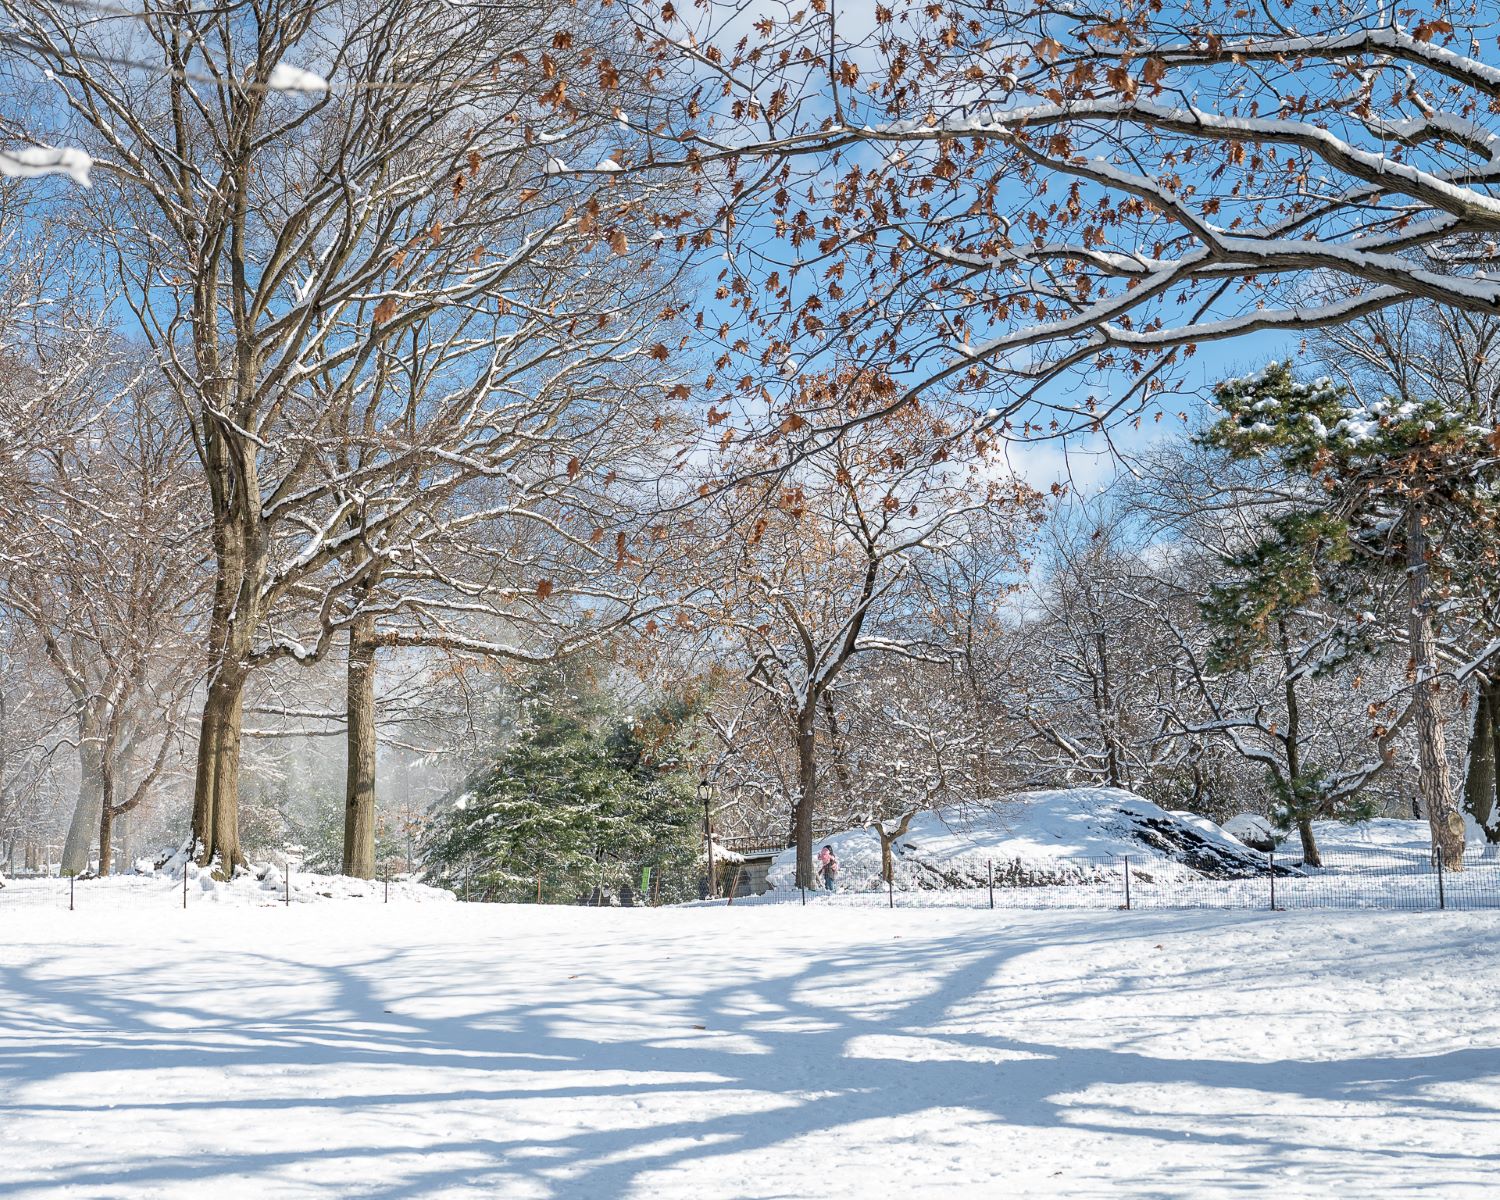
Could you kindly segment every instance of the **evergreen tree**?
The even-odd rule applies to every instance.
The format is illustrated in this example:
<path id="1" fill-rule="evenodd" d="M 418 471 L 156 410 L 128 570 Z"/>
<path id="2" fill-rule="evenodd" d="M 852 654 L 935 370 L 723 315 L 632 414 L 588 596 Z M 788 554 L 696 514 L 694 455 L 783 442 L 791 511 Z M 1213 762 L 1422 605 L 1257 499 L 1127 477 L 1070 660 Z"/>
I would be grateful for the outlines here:
<path id="1" fill-rule="evenodd" d="M 691 895 L 698 853 L 698 830 L 693 783 L 681 756 L 696 711 L 691 701 L 674 697 L 634 720 L 606 705 L 580 666 L 544 669 L 520 688 L 514 736 L 493 762 L 469 778 L 461 794 L 437 822 L 426 851 L 429 880 L 490 901 L 570 902 L 601 888 L 639 887 L 644 868 L 650 867 L 666 900 Z"/>
<path id="2" fill-rule="evenodd" d="M 1441 594 L 1481 567 L 1478 548 L 1492 546 L 1496 512 L 1489 475 L 1493 456 L 1489 431 L 1475 423 L 1475 414 L 1455 409 L 1436 396 L 1361 399 L 1326 377 L 1309 383 L 1296 379 L 1289 363 L 1275 363 L 1253 376 L 1227 381 L 1215 393 L 1224 417 L 1209 430 L 1205 440 L 1237 457 L 1273 455 L 1296 488 L 1288 507 L 1269 521 L 1263 539 L 1230 561 L 1240 577 L 1213 589 L 1204 609 L 1222 632 L 1222 661 L 1231 664 L 1303 606 L 1320 597 L 1345 612 L 1344 641 L 1348 651 L 1368 648 L 1361 606 L 1353 601 L 1363 590 L 1400 577 L 1406 587 L 1412 716 L 1418 742 L 1420 803 L 1430 826 L 1433 850 L 1450 869 L 1462 869 L 1464 829 L 1447 773 L 1441 705 L 1447 680 L 1437 661 L 1435 624 Z M 1286 781 L 1285 798 L 1292 811 L 1319 805 L 1319 772 L 1309 764 Z"/>

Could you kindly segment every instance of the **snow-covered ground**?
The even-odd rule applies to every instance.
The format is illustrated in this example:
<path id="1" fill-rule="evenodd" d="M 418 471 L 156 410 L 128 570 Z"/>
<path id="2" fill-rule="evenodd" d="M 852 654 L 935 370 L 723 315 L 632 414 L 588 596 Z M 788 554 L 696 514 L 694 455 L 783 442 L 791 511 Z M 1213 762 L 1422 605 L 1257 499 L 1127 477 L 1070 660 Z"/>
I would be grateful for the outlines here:
<path id="1" fill-rule="evenodd" d="M 276 865 L 265 865 L 227 881 L 215 879 L 210 871 L 188 862 L 185 887 L 180 863 L 167 870 L 153 870 L 144 859 L 139 870 L 103 880 L 80 879 L 73 890 L 75 908 L 123 905 L 153 909 L 203 905 L 262 906 L 317 904 L 329 901 L 363 900 L 375 903 L 398 902 L 452 903 L 456 897 L 449 891 L 398 878 L 366 880 L 291 870 L 288 879 Z M 55 875 L 19 878 L 0 877 L 0 921 L 8 906 L 57 907 L 69 904 L 69 880 Z"/>
<path id="2" fill-rule="evenodd" d="M 0 1191 L 10 1200 L 44 1197 L 763 1197 L 1010 1196 L 1109 1197 L 1489 1197 L 1500 1161 L 1500 913 L 875 912 L 831 906 L 607 910 L 332 900 L 281 907 L 201 903 L 185 911 L 120 881 L 80 885 L 80 908 L 0 903 Z"/>

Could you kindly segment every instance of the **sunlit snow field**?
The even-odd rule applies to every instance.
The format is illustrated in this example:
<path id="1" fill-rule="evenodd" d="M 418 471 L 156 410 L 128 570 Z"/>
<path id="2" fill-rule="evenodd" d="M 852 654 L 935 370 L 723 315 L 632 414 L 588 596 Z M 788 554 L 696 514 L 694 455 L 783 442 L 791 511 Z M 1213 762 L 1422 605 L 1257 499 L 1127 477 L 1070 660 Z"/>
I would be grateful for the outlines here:
<path id="1" fill-rule="evenodd" d="M 281 907 L 203 903 L 184 911 L 122 884 L 91 883 L 86 909 L 0 904 L 0 1193 L 8 1197 L 833 1197 L 940 1196 L 1187 1197 L 1476 1197 L 1492 1195 L 1500 1163 L 1500 913 L 876 911 L 825 906 L 610 910 L 493 906 L 340 898 Z"/>

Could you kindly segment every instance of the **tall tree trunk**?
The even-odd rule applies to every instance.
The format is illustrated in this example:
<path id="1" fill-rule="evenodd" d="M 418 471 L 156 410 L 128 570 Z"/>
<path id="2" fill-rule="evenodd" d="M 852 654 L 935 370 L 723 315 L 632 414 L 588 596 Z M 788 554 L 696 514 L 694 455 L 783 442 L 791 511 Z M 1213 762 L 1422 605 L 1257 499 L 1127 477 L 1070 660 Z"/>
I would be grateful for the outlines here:
<path id="1" fill-rule="evenodd" d="M 1293 807 L 1293 814 L 1301 845 L 1304 864 L 1315 867 L 1322 867 L 1321 857 L 1312 826 L 1313 812 L 1308 809 L 1303 792 L 1301 756 L 1300 706 L 1293 669 L 1293 658 L 1285 622 L 1278 619 L 1278 628 L 1284 671 L 1283 680 L 1284 698 L 1287 720 L 1284 741 L 1290 793 L 1289 801 Z"/>
<path id="2" fill-rule="evenodd" d="M 1490 823 L 1484 826 L 1485 839 L 1490 843 L 1500 843 L 1500 678 L 1483 681 L 1483 696 L 1489 707 L 1491 742 L 1490 756 L 1494 769 L 1494 785 Z"/>
<path id="3" fill-rule="evenodd" d="M 238 804 L 240 752 L 244 680 L 241 676 L 220 673 L 210 684 L 202 715 L 195 782 L 192 832 L 200 865 L 216 864 L 215 871 L 226 879 L 246 863 L 239 839 Z"/>
<path id="4" fill-rule="evenodd" d="M 227 879 L 246 864 L 239 836 L 238 799 L 244 692 L 253 638 L 260 614 L 261 590 L 267 571 L 254 445 L 230 446 L 219 422 L 210 420 L 204 464 L 213 498 L 216 575 L 208 641 L 213 666 L 201 721 L 193 805 L 192 832 L 200 865 L 213 865 L 216 874 Z"/>
<path id="5" fill-rule="evenodd" d="M 1490 823 L 1495 814 L 1495 792 L 1496 774 L 1493 682 L 1482 678 L 1478 687 L 1471 735 L 1468 746 L 1464 786 L 1464 805 L 1477 824 L 1484 829 L 1488 840 L 1494 840 L 1490 835 Z"/>
<path id="6" fill-rule="evenodd" d="M 372 879 L 375 872 L 376 731 L 375 726 L 375 665 L 376 661 L 375 620 L 373 616 L 360 616 L 350 625 L 346 701 L 346 798 L 342 867 L 343 875 Z"/>
<path id="7" fill-rule="evenodd" d="M 1419 792 L 1422 812 L 1428 820 L 1434 857 L 1441 857 L 1444 867 L 1455 872 L 1463 869 L 1464 825 L 1453 795 L 1447 771 L 1445 739 L 1441 709 L 1442 692 L 1436 668 L 1436 650 L 1429 592 L 1429 573 L 1422 504 L 1413 503 L 1407 514 L 1409 625 L 1409 645 L 1414 675 L 1414 714 L 1419 754 Z"/>
<path id="8" fill-rule="evenodd" d="M 116 816 L 113 823 L 113 838 L 118 845 L 123 870 L 128 873 L 138 857 L 136 853 L 138 821 L 133 811 Z"/>
<path id="9" fill-rule="evenodd" d="M 114 756 L 106 749 L 101 758 L 100 816 L 98 830 L 99 860 L 98 876 L 103 877 L 110 876 L 113 850 L 112 839 L 115 812 L 115 771 Z"/>
<path id="10" fill-rule="evenodd" d="M 816 700 L 811 697 L 797 719 L 797 739 L 799 792 L 794 815 L 797 857 L 797 882 L 800 887 L 816 887 L 813 866 L 813 810 L 816 794 L 816 751 L 815 732 Z"/>
<path id="11" fill-rule="evenodd" d="M 1095 631 L 1096 650 L 1099 661 L 1099 672 L 1094 684 L 1095 707 L 1105 751 L 1105 782 L 1107 786 L 1117 788 L 1126 786 L 1123 778 L 1120 748 L 1113 707 L 1114 702 L 1110 677 L 1107 639 L 1103 630 Z"/>
<path id="12" fill-rule="evenodd" d="M 78 748 L 80 772 L 78 797 L 66 837 L 61 859 L 60 872 L 65 875 L 81 874 L 87 869 L 100 819 L 102 777 L 99 723 L 91 707 L 86 707 L 80 715 Z"/>

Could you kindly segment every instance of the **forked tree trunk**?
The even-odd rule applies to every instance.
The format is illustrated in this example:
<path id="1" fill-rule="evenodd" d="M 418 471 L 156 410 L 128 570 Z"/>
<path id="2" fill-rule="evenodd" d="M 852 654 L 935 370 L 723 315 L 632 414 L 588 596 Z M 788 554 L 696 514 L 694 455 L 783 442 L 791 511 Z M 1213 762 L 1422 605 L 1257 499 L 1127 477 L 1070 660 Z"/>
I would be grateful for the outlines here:
<path id="1" fill-rule="evenodd" d="M 881 848 L 881 879 L 889 884 L 893 884 L 893 846 L 895 841 L 907 832 L 917 810 L 910 810 L 902 815 L 895 829 L 887 830 L 884 822 L 878 821 L 871 825 L 880 840 Z"/>
<path id="2" fill-rule="evenodd" d="M 816 886 L 813 865 L 813 810 L 816 794 L 816 753 L 815 730 L 816 700 L 809 700 L 803 711 L 798 714 L 797 736 L 799 793 L 794 815 L 794 823 L 796 838 L 797 884 L 801 887 L 811 888 Z"/>
<path id="3" fill-rule="evenodd" d="M 1445 740 L 1441 709 L 1441 687 L 1436 668 L 1436 650 L 1429 595 L 1429 574 L 1422 505 L 1413 503 L 1407 515 L 1409 626 L 1409 645 L 1414 675 L 1414 722 L 1418 740 L 1420 807 L 1429 824 L 1433 855 L 1450 871 L 1463 870 L 1464 824 L 1454 799 L 1447 772 Z"/>
<path id="4" fill-rule="evenodd" d="M 375 668 L 376 660 L 375 621 L 373 616 L 360 616 L 350 625 L 346 701 L 346 795 L 342 871 L 347 876 L 373 878 L 375 869 L 376 740 L 375 719 Z"/>
<path id="5" fill-rule="evenodd" d="M 258 622 L 267 564 L 254 445 L 237 436 L 233 446 L 221 425 L 209 421 L 203 462 L 213 498 L 216 575 L 208 642 L 213 667 L 201 719 L 192 822 L 197 861 L 225 880 L 246 864 L 239 836 L 238 799 L 244 692 L 254 632 Z"/>

